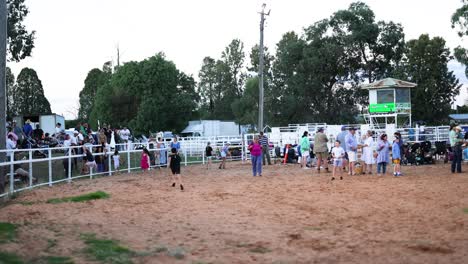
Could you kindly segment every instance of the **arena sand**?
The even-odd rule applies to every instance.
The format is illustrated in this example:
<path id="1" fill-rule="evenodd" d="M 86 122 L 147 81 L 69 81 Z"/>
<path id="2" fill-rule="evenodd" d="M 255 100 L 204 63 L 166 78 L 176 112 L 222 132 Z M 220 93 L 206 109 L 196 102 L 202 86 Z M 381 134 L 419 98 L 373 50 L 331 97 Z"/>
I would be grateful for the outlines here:
<path id="1" fill-rule="evenodd" d="M 198 165 L 181 168 L 186 191 L 172 188 L 168 170 L 155 170 L 145 173 L 125 174 L 46 187 L 23 193 L 0 208 L 0 222 L 9 222 L 18 225 L 18 238 L 1 246 L 1 251 L 14 252 L 27 261 L 49 255 L 71 257 L 75 263 L 95 263 L 83 251 L 85 245 L 80 235 L 92 233 L 97 237 L 116 240 L 136 253 L 132 259 L 133 263 L 468 263 L 468 173 L 451 174 L 448 165 L 404 166 L 402 170 L 406 176 L 398 178 L 389 175 L 382 177 L 374 175 L 346 176 L 344 180 L 330 182 L 331 174 L 324 173 L 318 174 L 313 170 L 303 170 L 295 165 L 277 165 L 265 166 L 263 177 L 252 177 L 250 163 L 227 163 L 227 170 L 211 169 Z M 84 194 L 98 190 L 111 194 L 111 198 L 78 203 L 49 204 L 48 199 Z M 177 258 L 170 251 L 180 252 Z"/>

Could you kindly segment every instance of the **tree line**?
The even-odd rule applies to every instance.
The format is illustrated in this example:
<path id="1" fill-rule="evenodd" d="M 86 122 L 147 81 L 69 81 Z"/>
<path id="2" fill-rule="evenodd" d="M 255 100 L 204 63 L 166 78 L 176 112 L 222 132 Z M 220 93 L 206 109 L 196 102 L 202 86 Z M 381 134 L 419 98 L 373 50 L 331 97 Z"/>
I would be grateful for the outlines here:
<path id="1" fill-rule="evenodd" d="M 51 114 L 51 109 L 50 104 L 44 94 L 44 90 L 41 82 L 35 70 L 30 68 L 23 68 L 16 79 L 10 68 L 6 67 L 6 104 L 7 118 L 10 119 L 18 115 Z M 23 0 L 7 0 L 7 62 L 18 62 L 30 56 L 34 47 L 35 31 L 28 31 L 23 23 L 24 19 L 30 13 Z"/>
<path id="2" fill-rule="evenodd" d="M 360 85 L 388 77 L 392 77 L 418 83 L 412 94 L 412 104 L 413 120 L 421 120 L 431 124 L 447 123 L 451 105 L 461 86 L 453 72 L 449 71 L 447 65 L 452 55 L 443 38 L 423 34 L 419 38 L 406 41 L 402 25 L 391 21 L 378 21 L 369 6 L 361 2 L 355 2 L 346 9 L 336 11 L 331 16 L 304 28 L 302 33 L 286 32 L 276 45 L 275 54 L 271 54 L 266 46 L 264 50 L 265 123 L 271 126 L 308 122 L 345 123 L 360 123 L 359 117 L 367 111 L 368 98 L 367 91 L 360 89 Z M 255 46 L 246 54 L 243 42 L 234 38 L 220 54 L 220 58 L 204 57 L 198 76 L 198 83 L 191 77 L 178 70 L 173 62 L 167 60 L 162 53 L 140 62 L 129 62 L 118 68 L 105 70 L 94 69 L 89 72 L 80 95 L 80 106 L 79 119 L 88 120 L 95 125 L 98 121 L 120 125 L 127 124 L 140 133 L 163 130 L 181 131 L 189 120 L 194 118 L 207 119 L 234 120 L 242 124 L 256 124 L 258 113 L 258 81 L 259 47 Z M 454 24 L 466 29 L 466 24 L 457 24 L 455 15 Z M 461 13 L 466 15 L 466 9 Z"/>

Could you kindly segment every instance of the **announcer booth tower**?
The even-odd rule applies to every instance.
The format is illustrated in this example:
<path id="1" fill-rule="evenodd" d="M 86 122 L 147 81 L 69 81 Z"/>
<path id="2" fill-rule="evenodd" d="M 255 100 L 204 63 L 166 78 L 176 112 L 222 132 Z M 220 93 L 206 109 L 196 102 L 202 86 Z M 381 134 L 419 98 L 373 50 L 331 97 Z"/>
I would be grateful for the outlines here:
<path id="1" fill-rule="evenodd" d="M 362 89 L 369 90 L 369 103 L 368 114 L 363 115 L 372 130 L 373 129 L 385 128 L 388 124 L 392 124 L 396 127 L 411 127 L 411 89 L 417 86 L 417 84 L 392 78 L 386 78 L 370 84 L 366 84 L 361 86 Z"/>

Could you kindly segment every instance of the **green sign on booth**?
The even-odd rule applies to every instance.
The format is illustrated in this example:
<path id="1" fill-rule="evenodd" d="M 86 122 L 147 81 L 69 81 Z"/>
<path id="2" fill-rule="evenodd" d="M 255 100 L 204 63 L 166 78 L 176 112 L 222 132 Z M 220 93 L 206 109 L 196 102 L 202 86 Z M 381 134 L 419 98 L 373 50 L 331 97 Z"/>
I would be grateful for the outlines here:
<path id="1" fill-rule="evenodd" d="M 370 113 L 384 113 L 395 112 L 395 103 L 383 103 L 379 104 L 370 104 L 370 108 L 369 109 Z"/>

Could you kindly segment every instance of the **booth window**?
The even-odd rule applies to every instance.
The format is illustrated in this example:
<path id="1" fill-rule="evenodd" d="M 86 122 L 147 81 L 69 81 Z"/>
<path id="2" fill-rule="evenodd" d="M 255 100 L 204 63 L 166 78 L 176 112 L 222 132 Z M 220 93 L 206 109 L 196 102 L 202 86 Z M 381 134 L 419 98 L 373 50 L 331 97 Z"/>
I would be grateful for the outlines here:
<path id="1" fill-rule="evenodd" d="M 392 103 L 394 103 L 394 90 L 381 90 L 377 91 L 377 104 Z"/>
<path id="2" fill-rule="evenodd" d="M 399 103 L 409 103 L 410 101 L 410 90 L 408 89 L 396 89 L 396 102 Z"/>

